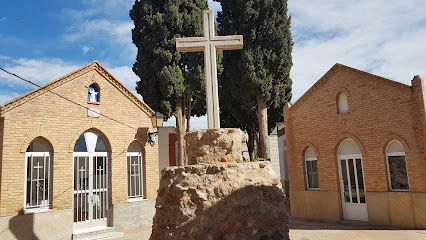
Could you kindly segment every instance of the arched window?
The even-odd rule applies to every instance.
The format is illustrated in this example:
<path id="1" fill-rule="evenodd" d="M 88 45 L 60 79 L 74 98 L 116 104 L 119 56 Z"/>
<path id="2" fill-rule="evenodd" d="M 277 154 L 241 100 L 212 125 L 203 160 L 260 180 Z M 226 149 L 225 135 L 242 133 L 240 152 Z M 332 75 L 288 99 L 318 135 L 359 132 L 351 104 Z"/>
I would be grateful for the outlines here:
<path id="1" fill-rule="evenodd" d="M 360 149 L 355 141 L 349 138 L 348 138 L 344 140 L 339 147 L 338 151 L 338 155 L 344 155 L 357 154 L 361 154 L 361 153 Z"/>
<path id="2" fill-rule="evenodd" d="M 94 131 L 89 130 L 80 135 L 76 142 L 76 143 L 74 147 L 74 152 L 87 152 L 91 153 L 98 152 L 108 152 L 107 147 L 104 140 L 101 135 Z"/>
<path id="3" fill-rule="evenodd" d="M 307 189 L 314 190 L 318 190 L 319 188 L 318 170 L 317 163 L 317 158 L 315 153 L 313 149 L 312 148 L 308 148 L 305 153 L 305 171 L 306 177 Z"/>
<path id="4" fill-rule="evenodd" d="M 390 190 L 401 191 L 409 191 L 409 184 L 407 170 L 405 155 L 405 152 L 402 145 L 398 141 L 394 140 L 388 144 L 386 150 L 386 154 L 387 164 L 389 183 Z"/>
<path id="5" fill-rule="evenodd" d="M 144 191 L 143 187 L 144 185 L 143 166 L 142 149 L 140 145 L 137 141 L 133 141 L 128 147 L 127 156 L 127 177 L 128 199 L 130 200 L 143 199 L 144 195 Z"/>
<path id="6" fill-rule="evenodd" d="M 88 89 L 88 101 L 91 102 L 99 102 L 100 97 L 99 94 L 99 87 L 95 84 L 91 84 Z"/>
<path id="7" fill-rule="evenodd" d="M 37 137 L 31 142 L 27 148 L 26 154 L 26 170 L 25 201 L 24 212 L 39 211 L 45 209 L 49 209 L 50 205 L 50 175 L 51 157 L 52 149 L 50 144 L 43 138 Z"/>
<path id="8" fill-rule="evenodd" d="M 338 112 L 339 114 L 348 113 L 348 100 L 346 94 L 344 92 L 340 92 L 337 99 L 338 103 Z"/>

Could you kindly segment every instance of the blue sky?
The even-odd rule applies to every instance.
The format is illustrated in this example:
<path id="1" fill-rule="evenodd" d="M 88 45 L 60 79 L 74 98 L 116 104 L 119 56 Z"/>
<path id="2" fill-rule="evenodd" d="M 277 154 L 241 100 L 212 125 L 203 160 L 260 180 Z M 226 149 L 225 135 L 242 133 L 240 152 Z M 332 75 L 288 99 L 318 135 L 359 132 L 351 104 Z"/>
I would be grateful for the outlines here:
<path id="1" fill-rule="evenodd" d="M 337 62 L 400 82 L 409 84 L 414 75 L 419 75 L 426 79 L 426 0 L 408 0 L 404 1 L 394 0 L 329 0 L 325 1 L 315 0 L 288 0 L 288 6 L 292 19 L 292 32 L 294 40 L 292 77 L 293 81 L 293 103 L 307 90 L 330 68 Z M 39 84 L 47 83 L 96 59 L 133 92 L 138 78 L 131 70 L 137 51 L 131 40 L 131 31 L 133 24 L 128 15 L 129 11 L 133 5 L 134 0 L 84 0 L 64 1 L 54 0 L 34 1 L 24 0 L 20 1 L 3 1 L 0 10 L 0 67 L 4 68 Z M 0 72 L 0 105 L 32 89 L 32 86 Z M 198 129 L 206 127 L 206 117 L 192 119 L 192 128 Z M 210 10 L 220 11 L 220 4 L 209 1 Z M 167 124 L 174 125 L 173 118 Z"/>

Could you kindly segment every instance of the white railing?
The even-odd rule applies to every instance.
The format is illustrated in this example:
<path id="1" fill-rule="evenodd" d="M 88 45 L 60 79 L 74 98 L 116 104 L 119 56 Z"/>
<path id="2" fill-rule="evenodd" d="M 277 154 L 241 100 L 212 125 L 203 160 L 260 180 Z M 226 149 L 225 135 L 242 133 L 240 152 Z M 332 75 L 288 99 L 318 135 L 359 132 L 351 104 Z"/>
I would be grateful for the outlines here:
<path id="1" fill-rule="evenodd" d="M 143 164 L 142 153 L 138 152 L 128 152 L 127 155 L 127 177 L 128 195 L 128 199 L 130 200 L 132 199 L 143 198 L 144 194 L 143 189 Z"/>
<path id="2" fill-rule="evenodd" d="M 48 209 L 50 205 L 49 196 L 50 180 L 50 156 L 49 152 L 26 152 L 26 167 L 27 173 L 26 173 L 25 198 L 24 210 L 28 211 L 32 210 L 41 209 Z"/>

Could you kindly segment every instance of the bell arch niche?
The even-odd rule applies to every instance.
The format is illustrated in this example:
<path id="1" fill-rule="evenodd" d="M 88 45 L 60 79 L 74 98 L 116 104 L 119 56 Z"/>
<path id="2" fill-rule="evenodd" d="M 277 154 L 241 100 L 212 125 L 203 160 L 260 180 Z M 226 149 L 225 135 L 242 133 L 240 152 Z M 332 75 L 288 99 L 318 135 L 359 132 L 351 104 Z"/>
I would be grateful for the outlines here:
<path id="1" fill-rule="evenodd" d="M 341 114 L 348 113 L 348 100 L 347 93 L 346 93 L 342 91 L 342 92 L 339 93 L 337 97 L 337 102 L 338 114 Z"/>
<path id="2" fill-rule="evenodd" d="M 96 103 L 100 101 L 100 91 L 99 87 L 95 82 L 88 87 L 88 101 L 91 102 Z"/>
<path id="3" fill-rule="evenodd" d="M 78 233 L 90 231 L 94 229 L 101 229 L 107 227 L 107 222 L 109 198 L 109 191 L 108 187 L 109 181 L 109 165 L 108 154 L 109 150 L 105 139 L 96 130 L 88 130 L 79 136 L 75 144 L 73 156 L 73 173 L 74 177 L 73 188 L 73 203 L 74 219 L 73 232 Z"/>

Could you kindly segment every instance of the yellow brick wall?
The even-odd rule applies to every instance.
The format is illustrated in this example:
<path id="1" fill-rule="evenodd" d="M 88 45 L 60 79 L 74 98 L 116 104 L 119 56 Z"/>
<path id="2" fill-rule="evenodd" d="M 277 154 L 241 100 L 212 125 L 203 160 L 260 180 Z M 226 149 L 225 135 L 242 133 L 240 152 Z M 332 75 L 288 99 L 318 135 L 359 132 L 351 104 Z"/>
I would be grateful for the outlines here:
<path id="1" fill-rule="evenodd" d="M 410 189 L 411 193 L 426 192 L 426 150 L 425 131 L 426 127 L 424 82 L 419 78 L 413 78 L 412 87 L 398 83 L 354 69 L 340 65 L 336 65 L 328 72 L 303 96 L 292 106 L 288 104 L 284 107 L 285 127 L 287 143 L 289 182 L 291 191 L 306 191 L 306 185 L 304 167 L 304 151 L 311 146 L 317 152 L 320 191 L 339 191 L 338 170 L 336 154 L 340 143 L 348 137 L 353 139 L 358 145 L 362 153 L 366 192 L 388 192 L 389 190 L 385 153 L 387 145 L 393 139 L 400 141 L 405 151 Z M 345 114 L 338 114 L 337 96 L 341 91 L 347 92 L 349 112 Z"/>
<path id="2" fill-rule="evenodd" d="M 25 168 L 25 151 L 29 143 L 36 137 L 43 137 L 49 141 L 53 147 L 53 168 L 51 187 L 53 194 L 53 198 L 51 202 L 53 209 L 72 209 L 73 165 L 72 155 L 76 140 L 85 131 L 93 129 L 101 133 L 109 146 L 110 186 L 109 190 L 111 203 L 123 202 L 127 200 L 126 156 L 127 148 L 132 141 L 136 140 L 142 144 L 145 170 L 144 177 L 146 198 L 155 198 L 159 180 L 158 171 L 158 144 L 151 146 L 147 143 L 147 131 L 156 131 L 152 127 L 149 115 L 143 111 L 123 93 L 113 85 L 94 67 L 82 75 L 60 86 L 56 87 L 53 91 L 74 101 L 84 106 L 100 109 L 101 113 L 127 125 L 120 124 L 104 117 L 96 118 L 87 117 L 87 110 L 47 92 L 3 114 L 4 128 L 2 133 L 3 141 L 1 160 L 0 216 L 16 215 L 24 206 Z M 93 81 L 100 87 L 100 100 L 99 104 L 88 103 L 87 98 L 88 88 Z"/>
<path id="3" fill-rule="evenodd" d="M 424 124 L 421 119 L 425 112 L 423 103 L 424 93 L 423 84 L 418 83 L 420 88 L 414 88 L 346 67 L 339 67 L 329 78 L 313 88 L 318 88 L 306 98 L 302 98 L 287 110 L 284 109 L 287 146 L 290 189 L 295 190 L 305 190 L 305 186 L 303 158 L 304 150 L 309 146 L 314 145 L 317 150 L 318 165 L 320 186 L 320 190 L 338 190 L 338 173 L 336 157 L 336 152 L 341 142 L 348 137 L 356 141 L 362 151 L 363 165 L 367 191 L 388 191 L 388 184 L 386 163 L 384 153 L 387 144 L 393 139 L 399 140 L 404 147 L 406 157 L 410 187 L 411 192 L 426 192 L 426 175 L 421 173 L 426 172 L 426 166 L 424 148 L 424 135 L 420 128 Z M 348 94 L 349 113 L 345 114 L 337 114 L 337 94 L 345 90 Z"/>

